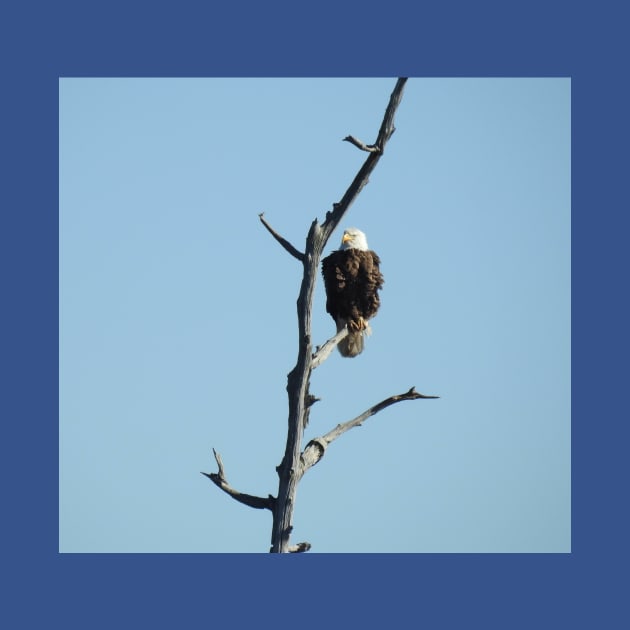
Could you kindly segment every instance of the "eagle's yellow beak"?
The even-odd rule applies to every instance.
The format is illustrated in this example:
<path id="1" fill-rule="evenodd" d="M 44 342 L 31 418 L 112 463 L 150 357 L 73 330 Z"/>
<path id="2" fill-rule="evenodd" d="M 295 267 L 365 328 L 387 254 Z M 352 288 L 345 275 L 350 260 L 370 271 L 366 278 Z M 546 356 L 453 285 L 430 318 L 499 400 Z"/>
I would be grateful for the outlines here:
<path id="1" fill-rule="evenodd" d="M 352 236 L 350 234 L 346 233 L 344 233 L 342 239 L 342 244 L 344 244 L 347 242 L 352 240 Z"/>

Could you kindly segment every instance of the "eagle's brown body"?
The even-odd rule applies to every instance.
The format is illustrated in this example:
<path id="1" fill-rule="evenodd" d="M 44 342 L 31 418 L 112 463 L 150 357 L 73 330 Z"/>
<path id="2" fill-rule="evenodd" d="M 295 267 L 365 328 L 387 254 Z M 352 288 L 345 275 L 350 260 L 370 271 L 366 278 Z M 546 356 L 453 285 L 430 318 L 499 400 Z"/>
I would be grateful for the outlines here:
<path id="1" fill-rule="evenodd" d="M 367 248 L 364 235 L 357 230 L 348 230 L 344 235 L 343 244 L 350 243 L 348 248 L 335 251 L 322 260 L 322 271 L 327 298 L 326 309 L 336 322 L 338 332 L 347 324 L 349 333 L 338 345 L 340 353 L 347 357 L 354 357 L 363 350 L 363 337 L 370 332 L 368 321 L 377 314 L 380 304 L 378 292 L 382 287 L 384 280 L 379 268 L 380 260 L 377 254 Z M 354 232 L 359 232 L 363 239 L 366 249 L 352 248 L 352 237 L 345 236 Z"/>

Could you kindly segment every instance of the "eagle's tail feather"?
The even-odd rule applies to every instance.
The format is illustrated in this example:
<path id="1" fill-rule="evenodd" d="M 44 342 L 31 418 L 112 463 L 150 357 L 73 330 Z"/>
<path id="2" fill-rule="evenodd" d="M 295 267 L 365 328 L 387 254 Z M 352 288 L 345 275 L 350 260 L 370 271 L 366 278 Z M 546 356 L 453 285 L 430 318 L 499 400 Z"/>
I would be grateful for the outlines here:
<path id="1" fill-rule="evenodd" d="M 338 343 L 338 350 L 342 356 L 350 358 L 357 356 L 364 350 L 364 336 L 371 335 L 371 328 L 366 320 L 361 320 L 361 327 L 350 326 L 348 335 Z M 345 327 L 346 323 L 340 320 L 341 321 L 337 321 L 337 333 Z"/>

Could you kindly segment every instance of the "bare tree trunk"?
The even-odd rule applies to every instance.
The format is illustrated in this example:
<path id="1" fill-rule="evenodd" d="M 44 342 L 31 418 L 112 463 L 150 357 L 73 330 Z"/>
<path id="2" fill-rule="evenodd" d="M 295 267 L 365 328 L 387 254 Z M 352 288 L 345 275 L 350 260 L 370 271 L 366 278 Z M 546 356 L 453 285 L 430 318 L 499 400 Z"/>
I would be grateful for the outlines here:
<path id="1" fill-rule="evenodd" d="M 301 552 L 310 550 L 310 544 L 305 541 L 291 546 L 292 521 L 298 484 L 304 473 L 321 459 L 328 445 L 339 436 L 389 405 L 405 400 L 436 397 L 419 394 L 414 388 L 403 394 L 393 396 L 371 407 L 359 416 L 334 428 L 322 437 L 311 440 L 302 453 L 301 446 L 311 407 L 317 399 L 311 395 L 309 388 L 311 372 L 325 360 L 347 333 L 345 328 L 314 352 L 311 335 L 311 319 L 313 299 L 322 253 L 331 235 L 356 197 L 368 182 L 369 176 L 383 154 L 386 144 L 395 130 L 393 120 L 407 79 L 399 78 L 392 93 L 375 144 L 367 145 L 350 135 L 343 139 L 369 154 L 367 158 L 341 200 L 326 215 L 325 221 L 320 225 L 316 218 L 312 223 L 306 239 L 305 251 L 301 252 L 274 230 L 261 214 L 259 219 L 276 240 L 303 265 L 303 275 L 297 303 L 298 327 L 298 353 L 296 365 L 288 374 L 287 387 L 289 412 L 287 440 L 283 460 L 277 468 L 279 484 L 277 497 L 256 497 L 238 492 L 227 483 L 220 455 L 215 452 L 219 473 L 202 473 L 233 498 L 253 508 L 269 509 L 273 515 L 271 553 Z"/>
<path id="2" fill-rule="evenodd" d="M 311 317 L 313 296 L 318 273 L 319 261 L 326 241 L 321 228 L 315 220 L 309 232 L 306 243 L 306 252 L 303 263 L 304 271 L 300 292 L 297 302 L 299 335 L 298 344 L 298 357 L 296 365 L 288 375 L 287 386 L 289 405 L 288 432 L 285 453 L 281 464 L 277 469 L 280 479 L 277 500 L 274 511 L 271 552 L 283 553 L 287 551 L 292 527 L 291 522 L 299 478 L 298 471 L 303 433 L 308 420 L 309 407 L 312 403 L 309 397 L 309 385 L 312 366 Z"/>
<path id="3" fill-rule="evenodd" d="M 321 227 L 317 220 L 313 221 L 307 237 L 303 263 L 303 277 L 297 304 L 298 326 L 299 331 L 297 363 L 288 376 L 287 389 L 289 401 L 288 432 L 284 457 L 278 469 L 279 487 L 273 517 L 271 552 L 282 553 L 288 551 L 297 489 L 301 474 L 300 460 L 302 439 L 312 401 L 309 390 L 310 376 L 313 368 L 312 363 L 311 317 L 313 297 L 322 253 L 330 236 L 358 194 L 367 183 L 369 176 L 383 153 L 386 144 L 394 131 L 393 118 L 400 101 L 406 79 L 399 79 L 393 92 L 376 142 L 369 150 L 368 157 L 343 198 L 328 214 Z M 354 141 L 349 135 L 345 140 Z"/>

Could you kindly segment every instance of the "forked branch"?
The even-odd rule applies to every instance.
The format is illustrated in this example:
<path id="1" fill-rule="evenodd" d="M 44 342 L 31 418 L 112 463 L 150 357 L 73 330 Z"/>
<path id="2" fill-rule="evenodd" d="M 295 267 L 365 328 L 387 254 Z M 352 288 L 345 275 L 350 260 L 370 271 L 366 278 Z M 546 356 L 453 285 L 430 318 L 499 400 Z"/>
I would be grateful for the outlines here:
<path id="1" fill-rule="evenodd" d="M 394 119 L 396 111 L 401 101 L 404 87 L 408 78 L 399 78 L 391 94 L 376 141 L 373 145 L 367 145 L 350 135 L 343 139 L 370 153 L 366 160 L 339 203 L 333 204 L 333 210 L 328 212 L 325 221 L 322 225 L 325 235 L 325 243 L 364 186 L 368 183 L 369 177 L 385 150 L 385 146 L 395 130 Z"/>
<path id="2" fill-rule="evenodd" d="M 425 395 L 418 392 L 413 387 L 405 393 L 391 396 L 373 406 L 355 418 L 349 421 L 340 424 L 323 436 L 326 443 L 329 444 L 341 435 L 351 429 L 362 424 L 365 420 L 391 405 L 400 402 L 408 400 L 425 399 L 436 399 L 440 396 L 429 395 Z"/>
<path id="3" fill-rule="evenodd" d="M 270 495 L 266 498 L 251 495 L 240 492 L 230 486 L 227 481 L 225 475 L 222 460 L 220 454 L 213 448 L 214 456 L 218 466 L 218 473 L 208 473 L 202 472 L 202 474 L 210 479 L 221 489 L 237 501 L 256 509 L 268 509 L 273 511 L 275 503 L 275 498 Z"/>
<path id="4" fill-rule="evenodd" d="M 344 433 L 357 426 L 360 426 L 365 420 L 391 405 L 407 400 L 426 399 L 436 399 L 440 396 L 425 395 L 417 392 L 413 386 L 410 390 L 402 394 L 392 396 L 374 405 L 358 416 L 346 422 L 339 424 L 334 428 L 323 436 L 314 439 L 309 442 L 303 452 L 301 458 L 301 466 L 300 475 L 302 475 L 322 458 L 328 445 Z"/>

